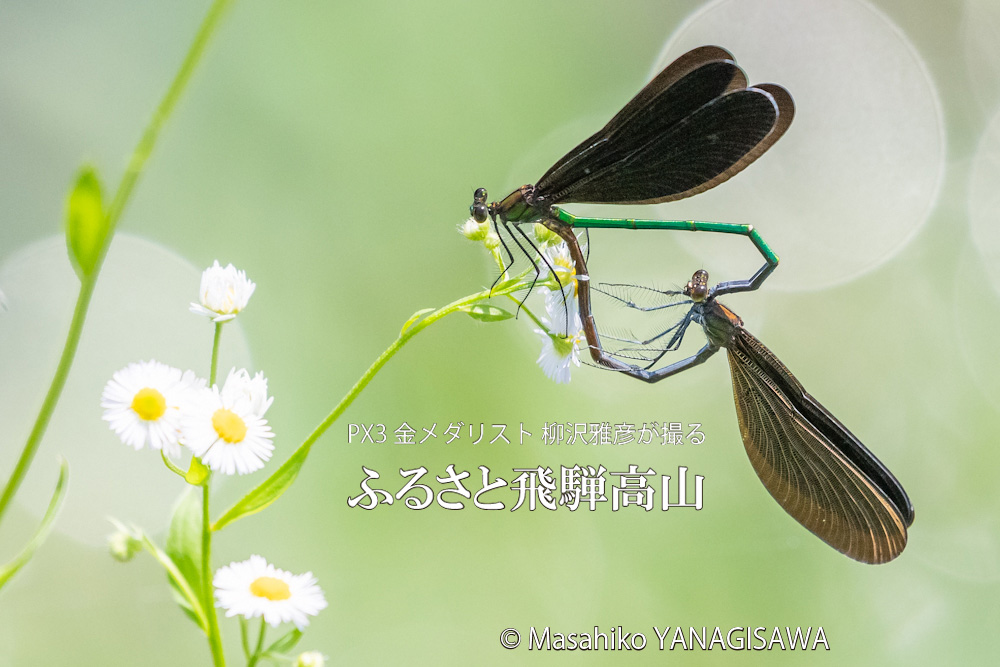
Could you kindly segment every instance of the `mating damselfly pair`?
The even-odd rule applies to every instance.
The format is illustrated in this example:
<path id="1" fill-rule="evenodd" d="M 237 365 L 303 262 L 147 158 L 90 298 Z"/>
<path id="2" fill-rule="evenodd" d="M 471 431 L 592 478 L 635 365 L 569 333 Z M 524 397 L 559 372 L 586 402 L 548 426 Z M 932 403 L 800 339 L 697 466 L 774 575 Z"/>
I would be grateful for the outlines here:
<path id="1" fill-rule="evenodd" d="M 914 515 L 909 498 L 896 478 L 843 424 L 810 395 L 779 359 L 745 329 L 739 316 L 717 300 L 720 296 L 758 289 L 778 264 L 778 259 L 752 226 L 713 222 L 588 218 L 575 216 L 559 207 L 569 203 L 636 204 L 664 203 L 690 197 L 722 183 L 755 161 L 785 133 L 795 113 L 790 93 L 776 84 L 750 85 L 731 53 L 712 45 L 690 50 L 665 68 L 603 127 L 556 162 L 535 184 L 522 186 L 500 201 L 488 204 L 486 189 L 476 190 L 471 212 L 476 221 L 505 228 L 513 242 L 532 262 L 537 247 L 521 227 L 538 222 L 559 235 L 567 244 L 576 266 L 578 309 L 591 356 L 598 365 L 652 384 L 702 363 L 721 348 L 727 349 L 740 433 L 752 465 L 763 485 L 788 514 L 829 545 L 853 559 L 868 563 L 886 563 L 902 553 Z M 631 342 L 650 351 L 649 356 L 628 357 L 606 352 L 591 307 L 591 279 L 575 229 L 614 228 L 720 232 L 748 236 L 766 262 L 751 278 L 709 286 L 707 272 L 698 270 L 683 290 L 661 293 L 678 297 L 690 308 L 673 326 L 648 340 Z M 677 350 L 691 324 L 701 325 L 707 341 L 693 356 L 656 368 L 666 354 Z M 542 268 L 553 271 L 541 252 Z M 617 296 L 627 306 L 638 307 L 633 301 Z M 514 259 L 505 243 L 508 261 Z"/>

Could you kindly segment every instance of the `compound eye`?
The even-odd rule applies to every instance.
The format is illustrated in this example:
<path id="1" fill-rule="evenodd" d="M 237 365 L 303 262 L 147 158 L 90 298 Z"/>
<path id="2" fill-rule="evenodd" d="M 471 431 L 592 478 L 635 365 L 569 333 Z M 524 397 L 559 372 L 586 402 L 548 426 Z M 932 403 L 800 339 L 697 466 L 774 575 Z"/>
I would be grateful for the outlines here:
<path id="1" fill-rule="evenodd" d="M 484 188 L 478 188 L 474 194 L 474 203 L 485 203 L 487 196 L 487 190 Z"/>
<path id="2" fill-rule="evenodd" d="M 486 205 L 482 203 L 476 203 L 470 207 L 470 211 L 474 219 L 479 223 L 486 222 L 488 214 Z"/>

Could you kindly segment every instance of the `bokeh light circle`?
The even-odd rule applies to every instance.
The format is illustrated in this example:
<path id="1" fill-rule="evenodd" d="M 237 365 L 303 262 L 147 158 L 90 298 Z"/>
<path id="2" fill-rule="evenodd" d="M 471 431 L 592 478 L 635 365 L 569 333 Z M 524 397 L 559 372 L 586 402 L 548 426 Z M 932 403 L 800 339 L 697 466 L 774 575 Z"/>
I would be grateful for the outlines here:
<path id="1" fill-rule="evenodd" d="M 1000 298 L 1000 112 L 998 112 L 989 124 L 980 141 L 973 161 L 969 184 L 969 198 L 968 205 L 971 233 L 975 247 L 982 259 L 987 279 L 995 294 Z"/>
<path id="2" fill-rule="evenodd" d="M 963 9 L 961 25 L 961 34 L 955 44 L 961 45 L 970 79 L 975 84 L 971 86 L 972 98 L 979 103 L 980 110 L 992 110 L 1000 100 L 1000 49 L 997 42 L 997 36 L 1000 32 L 1000 4 L 993 0 L 965 0 Z"/>
<path id="3" fill-rule="evenodd" d="M 911 239 L 926 220 L 936 200 L 944 169 L 945 143 L 940 102 L 926 66 L 904 34 L 881 13 L 860 0 L 718 0 L 691 16 L 669 39 L 653 71 L 657 71 L 693 46 L 718 43 L 732 52 L 752 83 L 776 81 L 788 89 L 796 103 L 795 120 L 784 137 L 762 158 L 732 180 L 692 199 L 660 206 L 659 217 L 703 219 L 754 224 L 783 261 L 767 285 L 788 290 L 815 290 L 850 281 L 888 261 Z M 694 255 L 715 255 L 712 240 L 701 235 L 682 235 L 681 241 Z"/>
<path id="4" fill-rule="evenodd" d="M 69 378 L 35 459 L 15 500 L 34 516 L 41 516 L 52 494 L 58 471 L 57 456 L 65 457 L 69 464 L 69 490 L 54 530 L 88 545 L 101 545 L 112 530 L 106 518 L 112 516 L 155 533 L 165 527 L 172 506 L 185 484 L 165 468 L 157 451 L 146 448 L 137 452 L 121 443 L 101 418 L 100 397 L 104 386 L 115 371 L 134 361 L 152 359 L 207 377 L 214 327 L 208 319 L 188 312 L 188 304 L 197 298 L 201 270 L 160 245 L 120 233 L 115 238 L 100 277 Z M 33 423 L 58 362 L 75 303 L 79 282 L 69 263 L 64 237 L 58 236 L 26 246 L 0 264 L 0 288 L 6 296 L 7 310 L 0 313 L 0 416 L 6 445 L 0 451 L 0 470 L 11 471 Z M 248 344 L 238 322 L 226 324 L 219 358 L 222 377 L 230 366 L 249 366 Z"/>

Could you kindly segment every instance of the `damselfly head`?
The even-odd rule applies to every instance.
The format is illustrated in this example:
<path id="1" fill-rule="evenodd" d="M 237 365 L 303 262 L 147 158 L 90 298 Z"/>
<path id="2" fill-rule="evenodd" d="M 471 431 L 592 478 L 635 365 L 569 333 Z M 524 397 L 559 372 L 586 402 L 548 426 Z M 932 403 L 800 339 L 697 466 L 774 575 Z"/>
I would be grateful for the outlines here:
<path id="1" fill-rule="evenodd" d="M 486 204 L 487 192 L 485 188 L 478 188 L 474 193 L 474 201 L 470 208 L 470 213 L 475 220 L 480 223 L 486 222 L 488 215 L 488 208 Z"/>
<path id="2" fill-rule="evenodd" d="M 704 270 L 698 270 L 693 274 L 692 278 L 687 284 L 684 290 L 684 294 L 692 299 L 696 303 L 703 302 L 707 297 L 709 293 L 708 280 L 708 273 Z"/>

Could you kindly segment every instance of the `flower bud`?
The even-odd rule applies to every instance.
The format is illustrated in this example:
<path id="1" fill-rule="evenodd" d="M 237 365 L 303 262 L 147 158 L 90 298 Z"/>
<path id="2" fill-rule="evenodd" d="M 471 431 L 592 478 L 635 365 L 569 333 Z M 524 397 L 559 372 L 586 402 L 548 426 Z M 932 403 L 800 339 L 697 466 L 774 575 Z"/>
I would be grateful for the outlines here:
<path id="1" fill-rule="evenodd" d="M 123 563 L 128 562 L 142 549 L 142 543 L 129 531 L 120 526 L 108 539 L 109 550 L 112 557 L 116 560 Z"/>
<path id="2" fill-rule="evenodd" d="M 293 667 L 324 667 L 326 663 L 326 657 L 317 651 L 310 651 L 299 654 Z"/>
<path id="3" fill-rule="evenodd" d="M 75 270 L 81 280 L 93 273 L 101 254 L 109 228 L 107 217 L 103 209 L 100 183 L 95 168 L 86 165 L 79 172 L 67 203 L 66 234 L 68 251 Z"/>
<path id="4" fill-rule="evenodd" d="M 549 246 L 555 246 L 562 243 L 563 239 L 558 234 L 547 227 L 543 224 L 539 223 L 534 223 L 534 234 L 537 244 L 542 247 Z"/>
<path id="5" fill-rule="evenodd" d="M 490 230 L 489 222 L 480 223 L 473 218 L 468 218 L 463 224 L 459 226 L 459 231 L 463 236 L 471 241 L 484 241 Z"/>

